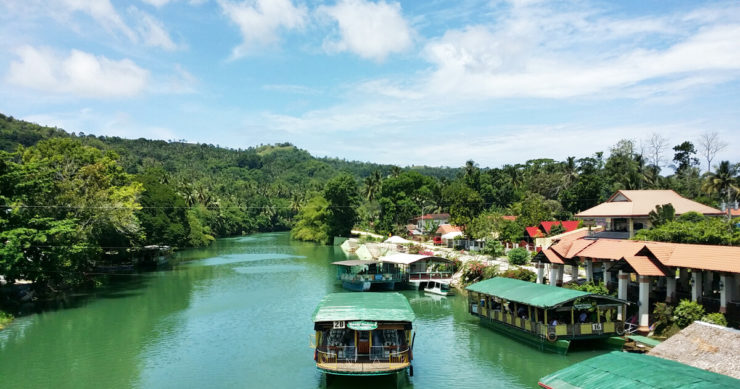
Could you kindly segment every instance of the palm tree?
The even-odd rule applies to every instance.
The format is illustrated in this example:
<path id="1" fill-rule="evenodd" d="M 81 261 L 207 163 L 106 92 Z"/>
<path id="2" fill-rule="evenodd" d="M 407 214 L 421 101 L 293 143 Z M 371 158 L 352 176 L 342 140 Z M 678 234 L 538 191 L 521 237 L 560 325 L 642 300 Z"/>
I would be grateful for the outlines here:
<path id="1" fill-rule="evenodd" d="M 736 177 L 738 173 L 737 166 L 730 165 L 729 161 L 722 161 L 719 165 L 715 167 L 715 172 L 709 172 L 705 175 L 705 179 L 702 185 L 702 190 L 709 195 L 717 194 L 721 198 L 724 194 L 726 203 L 729 207 L 730 203 L 740 190 L 738 180 Z"/>
<path id="2" fill-rule="evenodd" d="M 391 166 L 390 171 L 390 175 L 393 177 L 398 177 L 400 174 L 402 170 L 400 167 L 393 165 L 395 166 Z"/>
<path id="3" fill-rule="evenodd" d="M 382 186 L 382 176 L 379 170 L 375 170 L 372 174 L 365 178 L 365 195 L 368 201 L 373 201 L 377 195 L 380 191 Z"/>

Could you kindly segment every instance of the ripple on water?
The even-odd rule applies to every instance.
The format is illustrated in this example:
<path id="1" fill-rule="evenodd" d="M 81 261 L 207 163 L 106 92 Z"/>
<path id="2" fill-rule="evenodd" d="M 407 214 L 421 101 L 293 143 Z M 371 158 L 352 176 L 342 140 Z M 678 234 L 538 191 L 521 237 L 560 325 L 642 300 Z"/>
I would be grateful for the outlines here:
<path id="1" fill-rule="evenodd" d="M 244 253 L 238 254 L 222 255 L 198 261 L 190 264 L 194 266 L 218 266 L 238 263 L 259 261 L 297 259 L 304 258 L 306 257 L 304 256 L 274 253 Z"/>

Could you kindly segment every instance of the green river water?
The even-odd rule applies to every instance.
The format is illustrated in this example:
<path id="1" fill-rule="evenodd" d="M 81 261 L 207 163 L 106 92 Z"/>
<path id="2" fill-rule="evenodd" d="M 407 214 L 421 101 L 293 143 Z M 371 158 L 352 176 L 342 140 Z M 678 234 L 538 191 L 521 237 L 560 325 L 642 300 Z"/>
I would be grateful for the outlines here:
<path id="1" fill-rule="evenodd" d="M 179 261 L 171 270 L 117 277 L 125 280 L 113 283 L 91 295 L 70 299 L 65 307 L 19 318 L 0 333 L 0 388 L 316 388 L 325 386 L 325 378 L 315 367 L 308 337 L 314 332 L 310 314 L 325 294 L 342 290 L 330 261 L 345 259 L 341 249 L 291 241 L 285 232 L 217 240 L 211 247 L 177 253 Z M 329 388 L 494 388 L 536 387 L 539 377 L 606 351 L 574 351 L 566 356 L 543 353 L 482 327 L 466 311 L 465 296 L 442 297 L 426 295 L 422 292 L 404 291 L 417 317 L 414 325 L 417 332 L 414 354 L 414 377 L 338 377 L 330 382 Z"/>

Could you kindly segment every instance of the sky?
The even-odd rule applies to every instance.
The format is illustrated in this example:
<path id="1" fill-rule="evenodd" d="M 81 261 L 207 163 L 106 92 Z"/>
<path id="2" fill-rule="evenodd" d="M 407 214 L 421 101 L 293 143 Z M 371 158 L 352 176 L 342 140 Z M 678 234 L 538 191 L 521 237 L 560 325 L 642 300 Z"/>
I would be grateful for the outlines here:
<path id="1" fill-rule="evenodd" d="M 0 0 L 0 113 L 77 133 L 206 143 L 234 149 L 288 141 L 314 155 L 399 165 L 461 166 L 472 159 L 481 167 L 497 167 L 537 158 L 587 157 L 614 146 L 621 138 L 643 144 L 654 134 L 666 139 L 665 164 L 669 165 L 674 146 L 688 140 L 696 144 L 700 134 L 716 132 L 727 145 L 714 160 L 740 161 L 740 2 L 683 0 L 557 1 L 523 0 L 498 1 L 278 0 Z"/>

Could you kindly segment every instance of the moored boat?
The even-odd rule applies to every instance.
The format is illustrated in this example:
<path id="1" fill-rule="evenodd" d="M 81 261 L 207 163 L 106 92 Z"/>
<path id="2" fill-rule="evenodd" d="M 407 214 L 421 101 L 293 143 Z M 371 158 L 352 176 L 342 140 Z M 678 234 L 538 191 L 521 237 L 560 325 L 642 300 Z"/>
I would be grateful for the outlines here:
<path id="1" fill-rule="evenodd" d="M 337 278 L 341 281 L 344 288 L 351 291 L 368 291 L 372 289 L 377 290 L 394 290 L 403 282 L 403 278 L 398 267 L 396 265 L 373 260 L 346 260 L 331 263 L 337 266 Z"/>
<path id="2" fill-rule="evenodd" d="M 313 318 L 315 334 L 314 357 L 318 369 L 328 374 L 354 376 L 389 375 L 409 369 L 409 374 L 414 375 L 412 366 L 414 334 L 412 325 L 415 315 L 406 297 L 398 293 L 370 293 L 335 293 L 325 296 L 314 311 Z"/>
<path id="3" fill-rule="evenodd" d="M 431 293 L 444 296 L 448 296 L 453 295 L 451 288 L 449 283 L 445 282 L 437 281 L 429 281 L 424 289 L 424 293 Z"/>
<path id="4" fill-rule="evenodd" d="M 608 296 L 600 295 L 569 289 L 501 277 L 497 277 L 470 285 L 467 289 L 469 293 L 468 309 L 471 314 L 480 318 L 482 324 L 545 351 L 566 354 L 572 341 L 599 341 L 611 346 L 620 348 L 624 343 L 624 322 L 616 319 L 618 307 L 625 313 L 627 301 Z"/>

